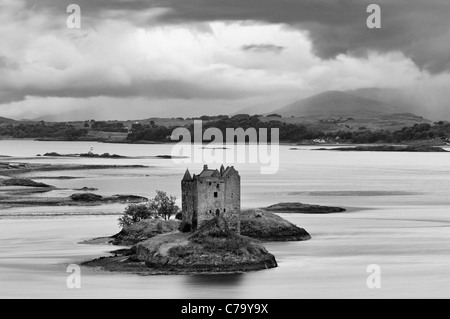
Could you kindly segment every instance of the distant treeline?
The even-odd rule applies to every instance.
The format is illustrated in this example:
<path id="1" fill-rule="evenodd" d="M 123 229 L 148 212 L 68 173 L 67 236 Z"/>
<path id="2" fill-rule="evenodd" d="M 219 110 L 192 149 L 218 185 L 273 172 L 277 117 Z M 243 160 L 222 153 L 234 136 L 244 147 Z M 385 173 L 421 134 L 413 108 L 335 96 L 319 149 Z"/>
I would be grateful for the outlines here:
<path id="1" fill-rule="evenodd" d="M 50 126 L 43 122 L 37 123 L 31 123 L 15 125 L 10 124 L 5 126 L 0 127 L 0 136 L 6 136 L 16 138 L 46 138 L 66 140 L 71 141 L 80 139 L 84 137 L 88 134 L 88 129 L 82 128 L 78 128 L 68 124 L 64 123 L 52 123 Z"/>
<path id="2" fill-rule="evenodd" d="M 450 123 L 446 122 L 439 122 L 432 125 L 427 123 L 421 124 L 417 124 L 411 127 L 405 127 L 400 130 L 392 132 L 384 130 L 371 131 L 365 128 L 361 128 L 357 131 L 343 130 L 332 132 L 325 132 L 309 128 L 305 125 L 299 124 L 289 124 L 278 121 L 272 121 L 264 122 L 260 121 L 259 116 L 239 115 L 231 117 L 225 116 L 210 118 L 212 117 L 202 117 L 203 123 L 203 131 L 209 128 L 218 128 L 225 138 L 227 128 L 242 128 L 246 130 L 250 128 L 254 128 L 258 131 L 262 127 L 268 129 L 268 137 L 270 142 L 270 129 L 275 128 L 279 128 L 279 136 L 280 142 L 292 142 L 296 143 L 306 141 L 321 139 L 328 141 L 336 141 L 348 143 L 375 143 L 379 142 L 394 143 L 398 143 L 419 140 L 429 140 L 437 138 L 445 139 L 450 137 Z M 173 131 L 177 127 L 166 127 L 158 126 L 154 124 L 149 125 L 133 124 L 132 131 L 128 136 L 127 141 L 134 142 L 142 140 L 151 141 L 170 141 L 170 137 Z M 193 124 L 187 127 L 193 138 L 194 126 Z"/>
<path id="3" fill-rule="evenodd" d="M 259 116 L 251 116 L 243 114 L 230 117 L 224 115 L 212 117 L 205 116 L 195 119 L 202 120 L 203 133 L 207 128 L 218 128 L 226 138 L 226 128 L 241 128 L 245 130 L 253 128 L 258 132 L 260 128 L 266 128 L 268 132 L 268 141 L 270 141 L 270 129 L 279 128 L 279 142 L 290 142 L 294 143 L 305 142 L 319 139 L 330 142 L 335 141 L 342 143 L 397 143 L 438 139 L 450 139 L 450 122 L 437 122 L 432 125 L 427 123 L 419 124 L 396 131 L 377 130 L 373 131 L 363 127 L 356 130 L 342 130 L 331 132 L 325 132 L 300 124 L 290 124 L 277 121 L 261 121 Z M 0 135 L 16 138 L 46 138 L 73 141 L 78 140 L 86 140 L 89 130 L 112 132 L 128 132 L 128 128 L 121 122 L 99 122 L 91 121 L 85 123 L 84 127 L 77 127 L 67 123 L 23 123 L 16 125 L 11 124 L 0 126 Z M 152 120 L 149 124 L 132 124 L 131 131 L 126 137 L 127 142 L 149 141 L 160 142 L 170 142 L 172 133 L 177 127 L 159 126 Z M 192 138 L 194 135 L 194 124 L 185 127 L 191 132 Z"/>
<path id="4" fill-rule="evenodd" d="M 112 132 L 116 132 L 127 133 L 128 129 L 126 128 L 122 122 L 112 122 L 96 121 L 92 121 L 91 128 L 91 129 L 95 131 Z M 85 128 L 86 126 L 88 127 L 89 126 L 87 122 L 86 121 Z"/>

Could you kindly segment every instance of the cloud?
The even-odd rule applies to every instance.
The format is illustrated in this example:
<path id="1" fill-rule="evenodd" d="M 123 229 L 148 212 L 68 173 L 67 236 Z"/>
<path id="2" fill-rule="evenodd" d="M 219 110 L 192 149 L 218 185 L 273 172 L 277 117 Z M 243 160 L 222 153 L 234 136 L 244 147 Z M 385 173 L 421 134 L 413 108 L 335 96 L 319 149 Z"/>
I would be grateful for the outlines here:
<path id="1" fill-rule="evenodd" d="M 326 90 L 346 90 L 367 87 L 412 87 L 418 83 L 439 84 L 432 80 L 449 70 L 449 23 L 446 15 L 448 4 L 443 0 L 431 0 L 423 4 L 416 0 L 399 0 L 393 3 L 382 0 L 382 30 L 370 30 L 365 26 L 367 0 L 283 0 L 238 0 L 167 0 L 137 1 L 121 0 L 75 1 L 81 6 L 82 27 L 79 31 L 66 28 L 67 5 L 74 1 L 40 0 L 0 0 L 0 39 L 0 115 L 9 115 L 20 118 L 61 111 L 65 114 L 106 114 L 111 117 L 148 117 L 157 114 L 181 114 L 185 116 L 218 113 L 231 113 L 249 105 L 256 105 L 274 101 L 294 100 Z"/>
<path id="2" fill-rule="evenodd" d="M 242 46 L 242 51 L 247 51 L 259 53 L 273 53 L 277 54 L 282 52 L 285 48 L 283 46 L 279 46 L 271 44 L 250 44 Z"/>
<path id="3" fill-rule="evenodd" d="M 382 53 L 400 51 L 410 58 L 420 67 L 434 73 L 444 72 L 450 70 L 450 20 L 447 15 L 450 10 L 450 2 L 446 0 L 429 0 L 425 1 L 417 0 L 379 0 L 375 3 L 380 4 L 382 9 L 382 28 L 378 30 L 368 29 L 366 25 L 367 14 L 366 9 L 373 0 L 285 0 L 281 3 L 277 0 L 192 0 L 188 1 L 180 0 L 151 1 L 152 5 L 168 9 L 160 18 L 169 23 L 203 22 L 208 21 L 258 21 L 268 23 L 283 24 L 309 32 L 316 53 L 320 58 L 331 59 L 341 54 L 352 54 L 356 56 L 362 56 L 371 51 L 377 51 Z"/>
<path id="4" fill-rule="evenodd" d="M 188 0 L 156 0 L 148 1 L 100 0 L 96 1 L 78 0 L 83 16 L 85 26 L 93 28 L 107 19 L 123 20 L 142 26 L 152 26 L 164 24 L 206 23 L 214 21 L 250 21 L 273 24 L 282 24 L 308 32 L 314 46 L 313 50 L 321 59 L 334 59 L 340 54 L 350 54 L 357 57 L 364 56 L 371 51 L 383 53 L 399 51 L 409 57 L 421 68 L 433 73 L 440 73 L 450 70 L 450 20 L 448 16 L 450 5 L 449 0 L 379 0 L 375 2 L 382 7 L 382 28 L 378 30 L 366 28 L 366 20 L 369 14 L 365 10 L 374 0 L 285 0 L 281 3 L 277 0 Z M 26 0 L 26 6 L 42 12 L 50 10 L 53 16 L 60 16 L 63 20 L 67 15 L 65 10 L 72 0 L 42 0 L 37 4 L 31 0 Z"/>

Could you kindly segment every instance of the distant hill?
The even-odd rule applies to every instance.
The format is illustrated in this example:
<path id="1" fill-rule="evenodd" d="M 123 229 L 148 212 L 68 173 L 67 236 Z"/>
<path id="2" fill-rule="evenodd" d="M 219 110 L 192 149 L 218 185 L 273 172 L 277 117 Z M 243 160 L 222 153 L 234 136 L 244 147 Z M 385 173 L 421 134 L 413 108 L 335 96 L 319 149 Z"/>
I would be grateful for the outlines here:
<path id="1" fill-rule="evenodd" d="M 417 99 L 415 96 L 407 94 L 407 93 L 401 90 L 390 88 L 364 88 L 345 92 L 347 93 L 359 96 L 364 98 L 376 100 L 384 103 L 392 105 L 396 105 L 397 109 L 402 112 L 408 112 L 417 114 L 422 116 L 426 115 L 425 108 Z"/>
<path id="2" fill-rule="evenodd" d="M 1 124 L 15 122 L 15 120 L 7 118 L 1 117 L 0 118 L 0 122 Z"/>
<path id="3" fill-rule="evenodd" d="M 396 105 L 399 111 L 403 112 L 407 112 L 417 114 L 423 116 L 428 116 L 432 115 L 427 109 L 427 105 L 425 101 L 421 101 L 421 98 L 418 98 L 417 94 L 412 94 L 412 92 L 408 92 L 407 90 L 403 90 L 390 88 L 365 88 L 345 92 L 350 94 L 357 95 L 364 98 L 372 99 L 388 104 L 392 105 Z"/>
<path id="4" fill-rule="evenodd" d="M 401 89 L 391 88 L 365 88 L 345 92 L 347 93 L 357 95 L 365 98 L 377 100 L 387 104 L 394 105 L 403 112 L 413 113 L 428 118 L 438 121 L 441 120 L 450 120 L 450 91 L 445 87 L 432 87 L 420 86 Z"/>
<path id="5" fill-rule="evenodd" d="M 299 117 L 324 118 L 340 117 L 349 118 L 373 118 L 382 115 L 405 112 L 403 110 L 386 103 L 373 99 L 366 98 L 358 95 L 339 91 L 328 91 L 293 103 L 273 111 L 273 113 L 279 114 L 285 117 Z"/>
<path id="6" fill-rule="evenodd" d="M 254 115 L 269 114 L 273 113 L 272 111 L 295 101 L 295 99 L 290 98 L 292 99 L 285 99 L 278 101 L 273 101 L 250 106 L 233 113 L 230 115 L 245 114 Z"/>

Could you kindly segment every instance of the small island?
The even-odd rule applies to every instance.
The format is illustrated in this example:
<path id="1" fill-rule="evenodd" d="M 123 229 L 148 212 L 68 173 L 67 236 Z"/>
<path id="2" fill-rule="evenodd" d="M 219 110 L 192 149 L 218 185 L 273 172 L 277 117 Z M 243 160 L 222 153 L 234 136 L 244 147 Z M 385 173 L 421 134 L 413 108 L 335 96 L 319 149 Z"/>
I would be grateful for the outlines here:
<path id="1" fill-rule="evenodd" d="M 37 153 L 38 158 L 39 156 L 48 157 L 75 157 L 96 158 L 105 158 L 122 159 L 127 158 L 126 156 L 122 156 L 117 154 L 112 154 L 108 153 L 98 154 L 91 152 L 86 153 L 68 154 L 60 154 L 56 152 L 50 152 L 42 155 L 38 154 Z"/>
<path id="2" fill-rule="evenodd" d="M 376 146 L 366 146 L 344 147 L 333 148 L 327 149 L 329 148 L 321 148 L 316 150 L 345 151 L 374 152 L 449 152 L 442 148 L 442 147 L 426 145 L 409 145 L 405 146 L 385 145 L 380 145 Z"/>
<path id="3" fill-rule="evenodd" d="M 286 213 L 309 214 L 326 214 L 341 213 L 346 211 L 346 209 L 339 207 L 333 207 L 307 204 L 295 202 L 293 203 L 281 203 L 262 208 L 262 210 L 271 212 L 280 213 Z"/>
<path id="4" fill-rule="evenodd" d="M 151 239 L 138 243 L 130 249 L 116 251 L 114 257 L 105 257 L 86 262 L 82 265 L 93 267 L 100 267 L 105 270 L 140 274 L 145 275 L 171 275 L 236 273 L 269 269 L 278 266 L 274 256 L 267 251 L 262 244 L 255 240 L 238 234 L 229 229 L 226 220 L 220 217 L 216 217 L 203 225 L 196 231 L 192 233 L 175 232 L 157 236 Z"/>

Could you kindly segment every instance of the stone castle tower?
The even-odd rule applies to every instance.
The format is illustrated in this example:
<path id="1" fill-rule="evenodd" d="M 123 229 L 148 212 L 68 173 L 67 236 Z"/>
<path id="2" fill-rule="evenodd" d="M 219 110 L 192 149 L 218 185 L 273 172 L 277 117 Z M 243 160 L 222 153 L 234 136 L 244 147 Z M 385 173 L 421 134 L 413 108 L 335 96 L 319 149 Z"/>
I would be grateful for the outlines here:
<path id="1" fill-rule="evenodd" d="M 223 217 L 228 223 L 229 228 L 239 234 L 240 232 L 240 176 L 233 166 L 225 169 L 222 164 L 220 171 L 216 169 L 210 169 L 205 165 L 203 171 L 198 175 L 191 176 L 189 170 L 187 170 L 181 183 L 182 189 L 182 221 L 190 225 L 192 230 L 195 230 L 205 222 L 210 220 L 217 216 Z"/>

